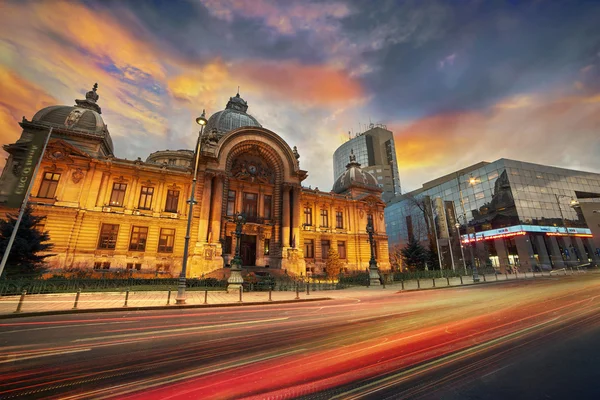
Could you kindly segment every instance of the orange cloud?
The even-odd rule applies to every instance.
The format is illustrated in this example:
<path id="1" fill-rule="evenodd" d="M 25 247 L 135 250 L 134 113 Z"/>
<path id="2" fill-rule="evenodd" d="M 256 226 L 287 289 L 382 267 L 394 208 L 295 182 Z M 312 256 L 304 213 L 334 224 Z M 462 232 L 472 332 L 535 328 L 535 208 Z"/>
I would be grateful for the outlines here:
<path id="1" fill-rule="evenodd" d="M 47 93 L 41 88 L 24 79 L 15 73 L 0 65 L 0 92 L 2 95 L 0 98 L 0 143 L 4 144 L 14 142 L 20 137 L 21 129 L 18 124 L 24 115 L 29 118 L 38 110 L 49 105 L 56 104 L 56 99 Z M 4 158 L 1 159 L 0 167 L 4 166 Z"/>
<path id="2" fill-rule="evenodd" d="M 424 182 L 480 161 L 494 161 L 500 158 L 508 158 L 538 163 L 577 168 L 581 165 L 597 165 L 595 159 L 600 148 L 598 129 L 600 125 L 600 95 L 582 96 L 562 96 L 558 94 L 549 94 L 545 96 L 538 96 L 538 101 L 526 107 L 493 107 L 480 111 L 447 113 L 427 116 L 408 123 L 391 125 L 395 138 L 400 174 L 404 190 L 415 190 Z M 498 104 L 511 104 L 512 99 L 506 99 Z"/>

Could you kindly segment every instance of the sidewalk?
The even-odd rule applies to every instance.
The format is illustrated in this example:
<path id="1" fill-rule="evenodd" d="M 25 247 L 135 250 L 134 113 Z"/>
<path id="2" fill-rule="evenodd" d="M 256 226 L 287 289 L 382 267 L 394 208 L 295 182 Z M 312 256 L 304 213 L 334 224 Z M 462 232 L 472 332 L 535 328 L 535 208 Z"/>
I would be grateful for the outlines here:
<path id="1" fill-rule="evenodd" d="M 175 305 L 176 290 L 172 291 L 169 298 L 169 291 L 130 291 L 128 295 L 125 291 L 117 292 L 103 292 L 81 293 L 75 308 L 76 293 L 44 294 L 26 295 L 18 312 L 21 295 L 0 297 L 0 318 L 85 312 L 99 312 L 110 311 L 168 309 L 250 305 L 289 302 L 326 300 L 334 298 L 345 298 L 349 297 L 422 290 L 442 289 L 447 287 L 474 286 L 472 275 L 460 278 L 443 278 L 412 280 L 368 288 L 364 287 L 355 287 L 339 290 L 315 290 L 311 284 L 310 293 L 300 292 L 297 300 L 295 291 L 271 291 L 271 301 L 269 301 L 269 292 L 243 292 L 241 303 L 239 293 L 228 293 L 224 291 L 186 291 L 186 305 Z M 480 281 L 475 285 L 498 283 L 510 281 L 538 279 L 583 273 L 584 272 L 559 270 L 551 272 L 501 275 L 480 275 Z"/>

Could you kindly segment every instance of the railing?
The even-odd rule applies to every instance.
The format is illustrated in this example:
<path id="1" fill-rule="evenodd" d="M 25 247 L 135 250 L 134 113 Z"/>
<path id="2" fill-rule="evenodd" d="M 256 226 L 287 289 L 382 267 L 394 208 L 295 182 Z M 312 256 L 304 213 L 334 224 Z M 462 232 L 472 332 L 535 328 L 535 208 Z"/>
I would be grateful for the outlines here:
<path id="1" fill-rule="evenodd" d="M 127 279 L 24 279 L 0 280 L 0 295 L 12 295 L 19 294 L 26 289 L 28 294 L 40 294 L 77 292 L 78 288 L 88 292 L 93 291 L 108 291 L 128 288 L 139 291 L 166 290 L 169 288 L 176 288 L 178 284 L 178 278 L 158 278 L 154 279 L 134 278 Z M 186 281 L 187 288 L 193 290 L 203 290 L 207 288 L 226 288 L 227 282 L 223 280 L 218 280 L 213 278 L 197 279 L 192 279 L 188 278 Z"/>

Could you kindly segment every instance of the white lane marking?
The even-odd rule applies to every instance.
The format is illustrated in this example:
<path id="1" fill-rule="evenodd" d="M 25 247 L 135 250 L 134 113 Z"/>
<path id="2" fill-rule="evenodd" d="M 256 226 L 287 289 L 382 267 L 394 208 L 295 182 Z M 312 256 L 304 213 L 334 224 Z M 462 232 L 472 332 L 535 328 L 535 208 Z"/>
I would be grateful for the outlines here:
<path id="1" fill-rule="evenodd" d="M 74 328 L 84 326 L 92 326 L 101 325 L 116 324 L 135 323 L 140 321 L 120 321 L 118 322 L 107 322 L 99 323 L 79 324 L 65 325 L 45 327 L 16 330 L 0 332 L 0 334 L 13 333 L 42 330 L 62 328 Z"/>
<path id="2" fill-rule="evenodd" d="M 284 318 L 279 318 L 260 320 L 247 321 L 232 323 L 205 326 L 184 328 L 178 328 L 165 330 L 122 334 L 112 335 L 97 337 L 78 339 L 71 341 L 74 342 L 81 342 L 105 339 L 110 339 L 132 337 L 152 335 L 155 336 L 159 336 L 165 333 L 172 333 L 199 330 L 204 330 L 214 328 L 218 328 L 236 326 L 260 323 L 266 323 L 270 322 L 288 320 L 289 316 Z"/>
<path id="3" fill-rule="evenodd" d="M 66 354 L 90 351 L 93 349 L 89 348 L 82 348 L 84 349 L 67 350 L 69 351 L 61 350 L 53 351 L 34 355 L 23 357 L 17 357 L 16 355 L 12 355 L 10 359 L 0 361 L 0 364 L 15 362 L 31 359 L 58 355 L 61 356 Z"/>
<path id="4" fill-rule="evenodd" d="M 512 363 L 507 365 L 506 365 L 491 372 L 482 376 L 481 378 L 484 378 L 488 376 L 496 373 L 514 364 Z"/>

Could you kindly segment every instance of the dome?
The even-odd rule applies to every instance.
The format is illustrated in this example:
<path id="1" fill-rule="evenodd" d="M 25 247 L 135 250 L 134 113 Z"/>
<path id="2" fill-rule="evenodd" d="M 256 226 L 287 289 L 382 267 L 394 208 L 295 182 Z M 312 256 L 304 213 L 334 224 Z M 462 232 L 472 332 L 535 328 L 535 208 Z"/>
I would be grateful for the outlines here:
<path id="1" fill-rule="evenodd" d="M 209 118 L 205 130 L 207 133 L 216 130 L 219 137 L 224 135 L 229 132 L 238 128 L 250 126 L 251 127 L 262 127 L 260 123 L 252 116 L 246 113 L 248 106 L 246 101 L 240 97 L 238 92 L 235 97 L 231 97 L 228 102 L 225 109 L 214 114 Z"/>
<path id="2" fill-rule="evenodd" d="M 340 194 L 347 191 L 352 188 L 362 188 L 371 191 L 382 192 L 382 190 L 379 186 L 376 178 L 370 173 L 362 170 L 360 164 L 356 161 L 356 157 L 351 149 L 350 159 L 350 163 L 346 165 L 346 170 L 335 182 L 333 188 L 333 192 Z"/>
<path id="3" fill-rule="evenodd" d="M 89 131 L 96 133 L 104 133 L 106 126 L 100 114 L 92 110 L 87 109 L 75 106 L 66 106 L 56 105 L 44 108 L 37 112 L 32 119 L 34 121 L 48 123 L 54 125 L 62 125 L 68 128 Z"/>
<path id="4" fill-rule="evenodd" d="M 147 163 L 162 164 L 166 164 L 172 166 L 177 166 L 190 167 L 194 159 L 194 152 L 190 150 L 182 149 L 184 150 L 162 150 L 154 152 L 149 155 L 146 160 Z"/>
<path id="5" fill-rule="evenodd" d="M 101 116 L 101 107 L 96 103 L 99 98 L 97 91 L 98 85 L 96 83 L 91 91 L 87 92 L 85 100 L 75 100 L 76 106 L 66 106 L 60 105 L 50 106 L 42 109 L 35 114 L 32 120 L 34 121 L 48 123 L 54 125 L 61 125 L 67 128 L 88 131 L 94 133 L 103 133 L 107 132 L 107 128 Z"/>

